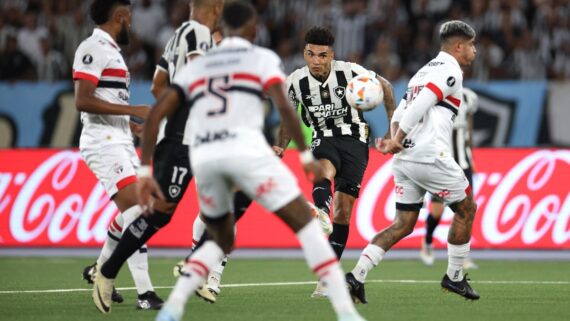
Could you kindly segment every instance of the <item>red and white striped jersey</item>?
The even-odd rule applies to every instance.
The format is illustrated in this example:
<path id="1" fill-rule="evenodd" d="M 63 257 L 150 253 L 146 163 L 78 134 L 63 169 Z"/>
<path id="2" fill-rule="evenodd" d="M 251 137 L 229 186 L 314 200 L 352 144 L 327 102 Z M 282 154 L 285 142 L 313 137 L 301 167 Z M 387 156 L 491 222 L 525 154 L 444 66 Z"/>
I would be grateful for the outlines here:
<path id="1" fill-rule="evenodd" d="M 100 99 L 111 103 L 128 105 L 129 99 L 129 83 L 130 79 L 126 64 L 120 52 L 120 48 L 109 34 L 101 29 L 95 28 L 92 35 L 83 41 L 76 50 L 73 66 L 73 80 L 87 80 L 96 85 L 95 96 Z M 128 115 L 105 115 L 82 112 L 81 117 L 83 128 L 80 140 L 80 147 L 95 144 L 133 143 L 130 128 Z"/>
<path id="2" fill-rule="evenodd" d="M 400 122 L 400 127 L 408 134 L 403 142 L 404 150 L 394 156 L 397 158 L 422 163 L 433 163 L 437 157 L 452 157 L 451 150 L 451 135 L 454 121 L 462 104 L 463 80 L 462 71 L 456 59 L 446 52 L 440 52 L 438 56 L 421 68 L 409 81 L 404 98 L 393 117 L 392 122 Z M 423 115 L 415 115 L 421 119 L 412 128 L 404 128 L 405 124 L 401 121 L 407 113 L 422 113 L 429 106 L 419 106 L 417 103 L 424 104 L 423 100 L 414 104 L 414 100 L 422 90 L 429 90 L 437 96 L 437 102 L 428 108 Z"/>
<path id="3" fill-rule="evenodd" d="M 174 82 L 184 93 L 190 113 L 186 126 L 183 143 L 190 145 L 191 163 L 193 164 L 213 159 L 220 156 L 248 154 L 271 151 L 263 135 L 264 115 L 263 93 L 271 85 L 285 82 L 286 77 L 282 70 L 280 58 L 273 51 L 253 45 L 243 38 L 231 37 L 223 40 L 218 47 L 210 50 L 205 55 L 190 62 L 179 71 Z"/>

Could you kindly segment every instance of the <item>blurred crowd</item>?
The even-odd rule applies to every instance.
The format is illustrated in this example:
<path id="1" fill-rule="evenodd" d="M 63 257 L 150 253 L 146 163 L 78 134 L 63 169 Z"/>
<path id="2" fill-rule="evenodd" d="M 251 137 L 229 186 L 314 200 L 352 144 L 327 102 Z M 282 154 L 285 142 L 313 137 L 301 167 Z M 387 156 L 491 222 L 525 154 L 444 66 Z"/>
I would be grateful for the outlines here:
<path id="1" fill-rule="evenodd" d="M 409 77 L 438 51 L 438 29 L 443 22 L 453 19 L 463 19 L 478 31 L 477 42 L 478 57 L 466 77 L 483 81 L 491 79 L 570 79 L 570 0 L 252 0 L 259 13 L 257 44 L 274 49 L 281 56 L 287 73 L 304 65 L 302 54 L 304 32 L 313 25 L 329 26 L 336 38 L 335 49 L 336 59 L 357 62 L 393 81 Z M 23 80 L 55 81 L 69 79 L 75 50 L 81 41 L 91 34 L 93 26 L 88 14 L 89 0 L 0 0 L 0 80 L 16 81 Z M 166 43 L 177 27 L 189 17 L 188 0 L 132 0 L 133 8 L 131 42 L 123 51 L 133 80 L 151 79 L 154 69 Z"/>

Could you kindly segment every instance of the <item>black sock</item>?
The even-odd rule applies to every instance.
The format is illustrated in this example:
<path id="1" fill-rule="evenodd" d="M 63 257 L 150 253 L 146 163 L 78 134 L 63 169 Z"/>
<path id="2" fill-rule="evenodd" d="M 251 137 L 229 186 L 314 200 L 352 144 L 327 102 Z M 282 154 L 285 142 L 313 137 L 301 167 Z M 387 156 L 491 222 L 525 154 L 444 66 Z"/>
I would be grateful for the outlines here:
<path id="1" fill-rule="evenodd" d="M 426 233 L 425 240 L 426 244 L 431 245 L 433 240 L 433 235 L 434 231 L 439 223 L 440 219 L 437 219 L 433 217 L 431 213 L 430 213 L 427 218 L 426 227 Z"/>
<path id="2" fill-rule="evenodd" d="M 315 206 L 320 209 L 324 210 L 326 213 L 330 214 L 330 207 L 332 200 L 331 182 L 327 179 L 322 179 L 324 180 L 318 182 L 314 184 L 312 194 Z"/>
<path id="3" fill-rule="evenodd" d="M 234 200 L 234 217 L 236 222 L 241 218 L 248 208 L 252 202 L 252 198 L 251 200 L 247 195 L 240 191 L 239 191 L 235 193 Z"/>
<path id="4" fill-rule="evenodd" d="M 345 225 L 333 223 L 333 231 L 329 237 L 329 241 L 338 259 L 340 259 L 345 248 L 349 233 L 349 225 Z"/>
<path id="5" fill-rule="evenodd" d="M 124 230 L 121 238 L 117 246 L 108 260 L 103 265 L 101 268 L 101 272 L 106 278 L 115 279 L 122 266 L 130 256 L 142 247 L 160 228 L 168 223 L 172 215 L 156 212 L 154 214 L 148 217 L 141 215 L 136 219 Z"/>

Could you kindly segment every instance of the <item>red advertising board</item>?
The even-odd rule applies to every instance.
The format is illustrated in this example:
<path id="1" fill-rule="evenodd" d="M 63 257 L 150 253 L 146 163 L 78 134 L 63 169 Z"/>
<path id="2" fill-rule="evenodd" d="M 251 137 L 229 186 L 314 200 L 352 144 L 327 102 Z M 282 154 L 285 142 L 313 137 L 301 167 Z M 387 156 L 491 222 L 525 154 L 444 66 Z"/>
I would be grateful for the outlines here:
<path id="1" fill-rule="evenodd" d="M 90 247 L 102 245 L 108 224 L 118 211 L 75 150 L 0 150 L 0 247 Z M 476 171 L 474 191 L 478 209 L 473 229 L 472 247 L 503 249 L 570 249 L 570 150 L 510 149 L 477 149 L 475 153 Z M 369 164 L 362 186 L 361 194 L 353 213 L 348 248 L 363 248 L 376 233 L 390 224 L 395 214 L 394 201 L 394 186 L 391 174 L 391 158 L 371 150 Z M 299 246 L 294 235 L 273 215 L 254 203 L 238 225 L 236 246 L 244 248 L 289 248 Z M 192 185 L 169 225 L 158 233 L 150 242 L 150 246 L 190 247 L 193 221 L 198 211 L 194 185 Z M 398 248 L 418 248 L 424 233 L 425 211 L 422 211 L 414 233 L 397 244 Z M 305 180 L 295 151 L 289 151 L 284 159 L 298 177 L 304 193 L 310 198 L 311 185 Z M 436 246 L 443 246 L 453 213 L 447 209 L 435 234 Z"/>

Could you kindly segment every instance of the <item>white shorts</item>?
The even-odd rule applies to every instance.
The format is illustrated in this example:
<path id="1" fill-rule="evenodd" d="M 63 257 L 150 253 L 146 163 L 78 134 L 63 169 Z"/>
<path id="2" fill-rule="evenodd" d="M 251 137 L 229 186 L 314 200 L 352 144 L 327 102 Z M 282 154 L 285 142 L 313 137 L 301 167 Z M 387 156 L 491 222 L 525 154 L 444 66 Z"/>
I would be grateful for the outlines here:
<path id="1" fill-rule="evenodd" d="M 136 182 L 137 180 L 135 169 L 140 165 L 140 160 L 136 152 L 133 144 L 115 144 L 111 145 L 99 146 L 92 148 L 80 148 L 80 154 L 90 169 L 96 176 L 111 199 L 119 190 L 120 190 L 128 185 Z"/>
<path id="2" fill-rule="evenodd" d="M 282 161 L 274 155 L 265 156 L 241 156 L 197 164 L 191 164 L 197 186 L 199 203 L 201 211 L 206 217 L 214 219 L 221 217 L 229 212 L 233 212 L 233 198 L 236 187 L 269 211 L 274 212 L 280 209 L 302 194 L 298 186 L 296 177 Z"/>
<path id="3" fill-rule="evenodd" d="M 419 210 L 423 203 L 426 191 L 442 199 L 446 205 L 455 203 L 463 200 L 469 192 L 469 183 L 465 176 L 463 171 L 453 158 L 437 158 L 434 163 L 420 163 L 397 159 L 395 159 L 392 166 L 395 184 L 397 209 L 410 210 Z"/>

